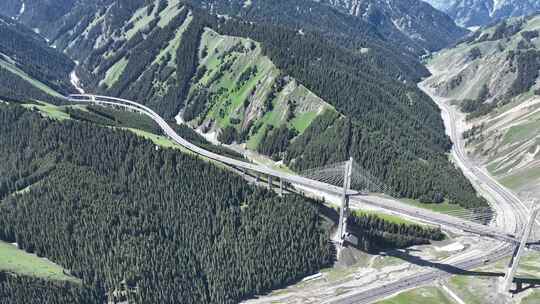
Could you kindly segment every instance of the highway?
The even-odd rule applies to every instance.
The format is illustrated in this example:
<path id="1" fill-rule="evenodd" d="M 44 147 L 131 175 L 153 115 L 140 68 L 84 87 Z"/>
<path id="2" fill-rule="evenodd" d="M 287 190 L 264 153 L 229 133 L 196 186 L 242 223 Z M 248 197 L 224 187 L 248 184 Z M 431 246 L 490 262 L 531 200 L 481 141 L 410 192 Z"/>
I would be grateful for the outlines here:
<path id="1" fill-rule="evenodd" d="M 458 118 L 456 112 L 448 105 L 448 101 L 435 96 L 421 83 L 420 88 L 430 95 L 440 108 L 444 119 L 446 129 L 454 144 L 451 153 L 457 164 L 471 180 L 476 181 L 477 187 L 481 187 L 497 200 L 491 205 L 497 212 L 499 225 L 509 234 L 520 236 L 527 220 L 528 208 L 513 192 L 507 189 L 488 174 L 470 161 L 466 154 L 463 140 L 457 125 Z M 413 289 L 423 285 L 428 285 L 439 279 L 452 276 L 452 274 L 439 269 L 433 268 L 402 279 L 396 282 L 375 288 L 366 290 L 356 293 L 345 294 L 325 303 L 338 304 L 369 304 L 391 296 L 406 290 Z M 485 254 L 474 257 L 467 256 L 463 257 L 457 257 L 457 261 L 446 263 L 464 271 L 471 270 L 513 255 L 514 247 L 511 243 L 501 243 L 485 252 Z M 399 208 L 398 212 L 409 215 L 404 208 Z M 452 220 L 454 226 L 458 224 Z M 366 198 L 359 201 L 365 202 Z M 388 209 L 388 204 L 384 207 Z M 462 229 L 466 231 L 471 229 Z"/>
<path id="2" fill-rule="evenodd" d="M 482 236 L 488 237 L 502 242 L 490 250 L 487 250 L 485 255 L 453 261 L 449 260 L 447 265 L 465 270 L 469 270 L 484 265 L 486 260 L 495 261 L 505 257 L 511 254 L 514 246 L 518 241 L 512 234 L 517 234 L 520 230 L 525 214 L 524 205 L 518 198 L 479 169 L 470 164 L 465 154 L 451 110 L 440 104 L 442 110 L 447 112 L 452 123 L 448 127 L 455 144 L 452 151 L 458 163 L 463 170 L 467 170 L 495 194 L 503 199 L 496 204 L 508 204 L 516 209 L 507 208 L 503 210 L 510 210 L 512 214 L 499 214 L 500 218 L 515 215 L 516 220 L 510 221 L 516 225 L 507 225 L 506 229 L 500 230 L 446 215 L 399 203 L 389 204 L 382 202 L 375 198 L 358 196 L 359 192 L 352 190 L 347 194 L 351 195 L 351 202 L 359 202 L 402 214 L 420 220 L 438 224 L 443 227 L 464 230 Z M 148 107 L 129 100 L 105 96 L 85 94 L 78 94 L 67 97 L 71 102 L 84 103 L 125 107 L 151 117 L 160 126 L 164 133 L 181 146 L 197 154 L 233 167 L 251 171 L 278 178 L 289 183 L 303 186 L 335 195 L 340 195 L 344 192 L 342 188 L 296 175 L 286 173 L 262 166 L 222 156 L 203 149 L 189 142 L 178 135 L 165 120 Z M 369 303 L 402 291 L 430 283 L 439 278 L 452 275 L 442 270 L 436 269 L 429 269 L 418 274 L 384 286 L 354 294 L 349 293 L 338 297 L 328 303 Z"/>
<path id="3" fill-rule="evenodd" d="M 492 206 L 497 212 L 504 222 L 499 223 L 505 231 L 520 235 L 527 220 L 529 209 L 513 192 L 502 185 L 482 169 L 472 163 L 467 156 L 464 145 L 464 141 L 457 126 L 458 117 L 455 110 L 450 107 L 448 100 L 432 96 L 433 99 L 441 109 L 447 129 L 454 145 L 453 144 L 452 154 L 459 166 L 470 178 L 475 179 L 480 186 L 489 191 L 493 197 L 498 198 Z M 428 89 L 421 87 L 424 91 L 429 92 Z"/>
<path id="4" fill-rule="evenodd" d="M 300 185 L 320 191 L 339 196 L 343 194 L 343 189 L 340 187 L 299 176 L 272 169 L 267 167 L 223 156 L 203 149 L 191 143 L 178 135 L 169 125 L 166 121 L 151 109 L 145 106 L 129 100 L 105 96 L 85 94 L 76 94 L 68 96 L 68 100 L 79 103 L 83 102 L 112 106 L 118 106 L 130 109 L 146 115 L 150 117 L 160 126 L 164 133 L 177 143 L 187 149 L 197 154 L 233 167 L 255 172 L 281 179 L 295 185 Z M 424 221 L 435 223 L 444 227 L 469 231 L 476 234 L 486 236 L 506 242 L 515 243 L 519 242 L 514 237 L 502 231 L 495 229 L 470 221 L 438 213 L 428 211 L 424 209 L 397 203 L 391 205 L 378 203 L 376 200 L 362 199 L 359 195 L 359 191 L 349 190 L 348 194 L 352 196 L 352 200 L 360 200 L 364 203 L 395 212 L 401 213 L 413 218 Z"/>
<path id="5" fill-rule="evenodd" d="M 451 276 L 453 274 L 437 269 L 427 270 L 415 275 L 401 279 L 397 282 L 381 286 L 354 294 L 345 294 L 325 303 L 340 304 L 369 304 L 391 296 L 404 291 L 415 288 L 434 283 L 436 280 Z M 461 261 L 450 263 L 453 267 L 458 268 L 465 271 L 474 269 L 485 264 L 485 260 L 496 261 L 508 256 L 512 253 L 513 249 L 506 244 L 495 248 L 487 255 L 474 258 L 465 258 Z"/>

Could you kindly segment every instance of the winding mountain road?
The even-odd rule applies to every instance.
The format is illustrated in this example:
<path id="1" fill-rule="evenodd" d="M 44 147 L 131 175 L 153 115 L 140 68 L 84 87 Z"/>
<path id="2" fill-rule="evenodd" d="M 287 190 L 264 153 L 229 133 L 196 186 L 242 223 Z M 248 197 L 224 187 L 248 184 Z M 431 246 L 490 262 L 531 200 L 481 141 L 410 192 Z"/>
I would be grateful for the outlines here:
<path id="1" fill-rule="evenodd" d="M 449 258 L 444 264 L 455 269 L 468 270 L 484 265 L 487 261 L 492 262 L 511 255 L 514 245 L 518 240 L 509 233 L 519 233 L 525 214 L 524 204 L 514 195 L 478 168 L 472 165 L 466 156 L 455 123 L 455 118 L 445 104 L 438 103 L 442 110 L 450 119 L 444 119 L 455 143 L 452 152 L 459 166 L 483 184 L 485 188 L 499 198 L 493 206 L 499 208 L 499 205 L 520 206 L 514 210 L 506 207 L 502 209 L 510 212 L 501 214 L 497 213 L 498 217 L 515 217 L 515 220 L 503 221 L 507 223 L 502 230 L 484 226 L 476 223 L 453 217 L 398 203 L 390 205 L 375 197 L 359 197 L 358 192 L 350 190 L 348 194 L 352 196 L 351 203 L 360 202 L 409 216 L 421 220 L 439 224 L 444 227 L 463 230 L 501 241 L 484 254 L 475 257 Z M 146 106 L 124 99 L 104 96 L 85 94 L 71 95 L 68 99 L 73 102 L 86 102 L 104 105 L 125 107 L 139 112 L 152 118 L 162 129 L 164 133 L 181 146 L 195 153 L 230 166 L 260 173 L 282 179 L 295 185 L 299 185 L 336 195 L 340 195 L 344 192 L 342 188 L 303 177 L 286 173 L 262 166 L 222 156 L 203 149 L 189 142 L 178 135 L 163 118 Z M 417 274 L 378 288 L 357 293 L 348 293 L 337 297 L 327 303 L 370 303 L 402 291 L 424 285 L 452 274 L 440 268 L 432 268 Z"/>
<path id="2" fill-rule="evenodd" d="M 490 194 L 494 199 L 490 204 L 497 212 L 497 223 L 499 227 L 508 233 L 520 236 L 526 222 L 529 208 L 510 190 L 503 186 L 482 169 L 472 163 L 466 154 L 461 133 L 457 125 L 460 118 L 456 110 L 450 107 L 448 100 L 436 96 L 429 90 L 424 82 L 418 86 L 434 100 L 441 110 L 446 129 L 454 144 L 451 153 L 456 163 L 473 183 L 477 188 Z M 406 290 L 413 289 L 423 285 L 427 285 L 441 278 L 449 277 L 453 274 L 445 270 L 433 268 L 402 279 L 396 282 L 354 294 L 346 294 L 327 302 L 334 304 L 366 304 L 375 302 Z M 449 264 L 462 271 L 468 271 L 499 260 L 512 255 L 515 247 L 509 243 L 501 243 L 475 257 L 465 256 Z"/>
<path id="3" fill-rule="evenodd" d="M 124 99 L 104 96 L 85 94 L 73 94 L 68 99 L 73 102 L 83 102 L 112 106 L 118 106 L 137 111 L 152 118 L 161 128 L 163 132 L 178 144 L 191 151 L 197 154 L 233 167 L 255 172 L 281 179 L 295 185 L 298 185 L 324 192 L 329 194 L 341 196 L 343 193 L 343 188 L 297 175 L 287 173 L 263 166 L 231 158 L 214 153 L 201 148 L 191 143 L 178 135 L 169 125 L 166 121 L 151 109 L 138 103 Z M 470 231 L 476 234 L 486 236 L 506 242 L 515 243 L 519 242 L 513 236 L 509 235 L 504 231 L 497 230 L 474 222 L 458 218 L 395 202 L 391 205 L 372 199 L 360 197 L 360 192 L 355 190 L 349 190 L 348 193 L 353 201 L 360 200 L 364 203 L 395 212 L 403 213 L 408 216 L 422 221 L 426 221 L 439 224 L 444 227 Z"/>

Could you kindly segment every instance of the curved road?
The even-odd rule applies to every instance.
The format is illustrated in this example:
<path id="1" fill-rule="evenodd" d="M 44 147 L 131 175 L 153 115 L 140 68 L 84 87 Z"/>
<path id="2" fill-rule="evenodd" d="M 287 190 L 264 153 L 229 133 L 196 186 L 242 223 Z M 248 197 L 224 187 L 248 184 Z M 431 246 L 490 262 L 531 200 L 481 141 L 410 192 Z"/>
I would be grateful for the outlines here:
<path id="1" fill-rule="evenodd" d="M 151 109 L 145 106 L 129 100 L 105 96 L 85 94 L 73 94 L 68 99 L 73 102 L 88 102 L 97 104 L 117 106 L 128 108 L 149 116 L 160 126 L 166 135 L 180 145 L 193 152 L 200 155 L 236 168 L 240 168 L 279 178 L 290 183 L 322 191 L 330 194 L 342 196 L 343 192 L 343 188 L 339 187 L 300 176 L 283 172 L 266 167 L 227 157 L 205 150 L 191 143 L 178 135 L 169 125 L 166 121 Z M 502 241 L 514 243 L 519 242 L 514 237 L 502 231 L 495 229 L 470 221 L 438 213 L 428 211 L 424 209 L 414 207 L 403 204 L 396 203 L 392 205 L 381 203 L 365 198 L 360 198 L 361 202 L 391 211 L 400 213 L 419 220 L 435 223 L 445 227 L 469 231 L 476 234 L 490 237 Z M 352 200 L 358 200 L 359 191 L 349 190 L 348 194 L 352 196 Z"/>
<path id="2" fill-rule="evenodd" d="M 513 192 L 507 189 L 488 174 L 471 162 L 466 155 L 464 144 L 457 125 L 458 118 L 456 113 L 445 100 L 434 95 L 426 87 L 424 82 L 418 86 L 435 101 L 441 110 L 445 125 L 453 143 L 452 154 L 458 165 L 470 178 L 475 179 L 482 188 L 498 199 L 492 206 L 497 211 L 499 224 L 502 224 L 505 231 L 520 236 L 526 222 L 528 208 Z M 348 294 L 338 297 L 326 303 L 361 304 L 372 303 L 403 291 L 430 284 L 441 278 L 453 275 L 445 271 L 437 269 L 431 269 L 383 286 L 353 294 Z M 502 243 L 474 258 L 467 257 L 461 258 L 450 265 L 465 271 L 474 269 L 512 255 L 515 247 L 508 243 Z"/>
<path id="3" fill-rule="evenodd" d="M 351 201 L 358 201 L 425 221 L 436 223 L 442 226 L 468 231 L 480 235 L 496 239 L 503 242 L 484 255 L 473 258 L 468 258 L 450 263 L 448 265 L 465 270 L 472 269 L 485 264 L 486 260 L 495 261 L 510 255 L 513 251 L 513 245 L 519 241 L 507 232 L 518 233 L 522 227 L 516 223 L 521 223 L 522 214 L 516 214 L 515 229 L 504 232 L 472 222 L 449 216 L 402 204 L 389 205 L 374 199 L 354 197 L 359 192 L 350 190 Z M 146 106 L 124 99 L 104 96 L 85 94 L 70 95 L 68 99 L 73 102 L 86 102 L 104 105 L 120 106 L 134 110 L 149 116 L 161 127 L 165 134 L 180 145 L 195 153 L 216 161 L 238 168 L 252 171 L 279 178 L 291 183 L 337 195 L 343 195 L 343 188 L 295 175 L 282 172 L 254 164 L 226 157 L 203 149 L 189 142 L 178 135 L 163 118 Z M 445 271 L 437 269 L 433 269 L 375 289 L 353 294 L 346 294 L 336 298 L 328 303 L 370 303 L 404 290 L 427 284 L 439 278 L 451 275 Z M 453 113 L 442 104 L 438 104 L 442 110 L 447 112 L 450 117 L 450 123 L 451 136 L 455 143 L 452 153 L 454 154 L 459 164 L 464 170 L 468 170 L 479 180 L 486 184 L 489 189 L 500 196 L 508 203 L 515 206 L 519 206 L 518 210 L 523 210 L 524 205 L 518 198 L 479 169 L 471 165 L 466 157 L 454 120 Z"/>

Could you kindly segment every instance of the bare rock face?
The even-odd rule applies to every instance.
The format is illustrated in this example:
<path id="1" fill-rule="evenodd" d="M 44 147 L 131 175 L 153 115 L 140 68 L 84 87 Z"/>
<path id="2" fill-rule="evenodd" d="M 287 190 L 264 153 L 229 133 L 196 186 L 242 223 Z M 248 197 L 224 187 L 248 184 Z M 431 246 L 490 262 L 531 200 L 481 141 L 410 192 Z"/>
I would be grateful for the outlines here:
<path id="1" fill-rule="evenodd" d="M 497 21 L 503 19 L 511 17 L 526 16 L 540 11 L 540 1 L 536 0 L 424 0 L 432 5 L 436 8 L 446 13 L 454 19 L 456 23 L 465 27 L 473 27 L 486 25 Z"/>

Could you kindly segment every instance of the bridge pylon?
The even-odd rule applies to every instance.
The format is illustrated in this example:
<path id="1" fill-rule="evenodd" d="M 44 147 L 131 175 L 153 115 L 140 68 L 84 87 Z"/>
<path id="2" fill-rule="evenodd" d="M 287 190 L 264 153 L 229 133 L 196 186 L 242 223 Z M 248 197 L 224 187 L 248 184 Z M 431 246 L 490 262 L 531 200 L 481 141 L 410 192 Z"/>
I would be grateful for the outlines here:
<path id="1" fill-rule="evenodd" d="M 346 239 L 347 235 L 347 221 L 349 214 L 349 199 L 348 192 L 351 186 L 351 182 L 353 162 L 352 156 L 346 164 L 345 163 L 344 178 L 343 187 L 342 202 L 340 210 L 340 214 L 338 226 L 338 239 L 341 245 L 343 245 Z"/>
<path id="2" fill-rule="evenodd" d="M 517 247 L 510 261 L 503 283 L 501 292 L 507 292 L 511 291 L 512 286 L 514 279 L 516 273 L 519 265 L 520 260 L 525 250 L 527 243 L 532 231 L 532 228 L 535 222 L 537 216 L 540 211 L 540 207 L 536 207 L 532 212 L 529 220 L 524 230 L 520 243 Z"/>

